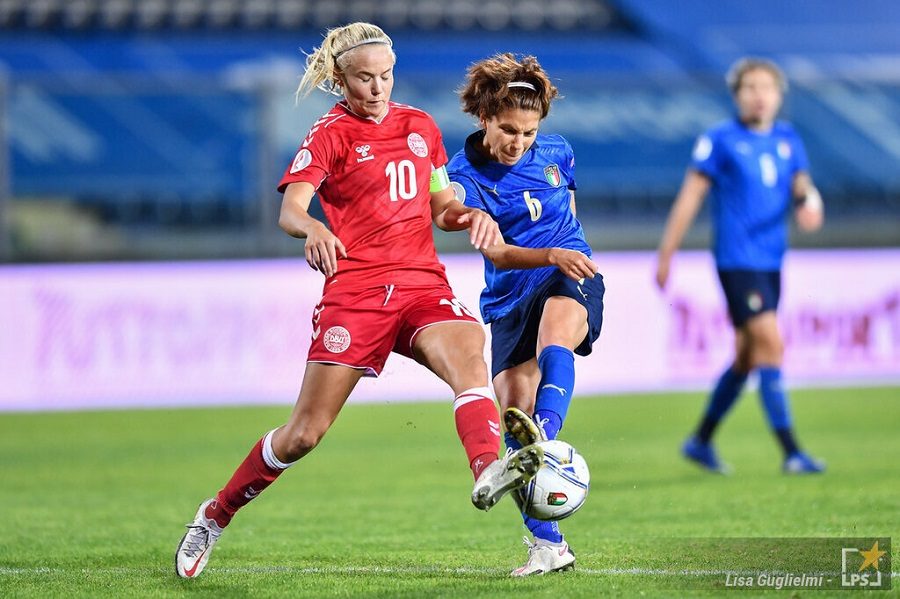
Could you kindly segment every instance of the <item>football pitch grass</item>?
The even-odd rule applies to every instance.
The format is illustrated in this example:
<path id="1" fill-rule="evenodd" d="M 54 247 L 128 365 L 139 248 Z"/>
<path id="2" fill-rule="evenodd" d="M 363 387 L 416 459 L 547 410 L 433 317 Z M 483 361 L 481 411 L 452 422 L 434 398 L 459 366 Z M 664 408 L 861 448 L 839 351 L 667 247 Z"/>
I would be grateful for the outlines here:
<path id="1" fill-rule="evenodd" d="M 578 558 L 575 571 L 520 580 L 507 577 L 526 558 L 521 521 L 508 497 L 487 514 L 476 510 L 468 502 L 472 484 L 448 403 L 348 405 L 320 446 L 242 512 L 223 535 L 204 574 L 196 580 L 178 580 L 173 569 L 174 550 L 198 503 L 220 487 L 259 436 L 285 419 L 291 406 L 269 407 L 16 414 L 0 414 L 0 597 L 152 597 L 545 597 L 757 595 L 710 586 L 724 581 L 726 571 L 765 566 L 766 556 L 741 554 L 739 538 L 820 537 L 894 537 L 893 572 L 900 570 L 900 389 L 896 388 L 797 390 L 791 396 L 801 444 L 829 462 L 826 475 L 791 478 L 780 473 L 780 454 L 766 426 L 755 393 L 746 392 L 717 435 L 720 454 L 736 471 L 729 477 L 710 475 L 685 462 L 677 451 L 706 402 L 702 393 L 575 398 L 562 437 L 583 452 L 592 470 L 592 489 L 584 508 L 561 525 Z M 846 597 L 843 591 L 795 591 L 765 593 Z M 897 589 L 876 596 L 898 596 Z"/>

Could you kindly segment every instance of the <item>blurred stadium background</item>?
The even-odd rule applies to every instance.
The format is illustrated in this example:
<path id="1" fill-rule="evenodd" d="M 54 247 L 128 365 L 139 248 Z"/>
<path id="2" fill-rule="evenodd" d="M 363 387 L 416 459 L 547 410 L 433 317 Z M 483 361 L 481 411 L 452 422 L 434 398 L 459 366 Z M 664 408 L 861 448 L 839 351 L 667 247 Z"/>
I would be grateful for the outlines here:
<path id="1" fill-rule="evenodd" d="M 897 246 L 900 242 L 900 6 L 892 0 L 837 0 L 681 2 L 662 0 L 351 0 L 0 0 L 0 257 L 4 262 L 231 258 L 299 255 L 302 246 L 276 230 L 279 197 L 273 187 L 310 123 L 330 106 L 332 98 L 317 94 L 295 107 L 292 93 L 301 72 L 303 54 L 318 43 L 325 28 L 358 19 L 379 23 L 394 37 L 399 60 L 394 98 L 430 110 L 444 131 L 447 150 L 455 153 L 474 124 L 460 112 L 454 92 L 470 62 L 500 50 L 537 54 L 566 97 L 556 104 L 544 129 L 564 134 L 578 155 L 579 211 L 594 247 L 604 250 L 654 248 L 667 210 L 682 177 L 693 139 L 703 128 L 731 114 L 722 74 L 734 59 L 747 53 L 772 57 L 785 68 L 792 86 L 783 115 L 796 123 L 809 149 L 814 175 L 828 204 L 829 221 L 823 234 L 796 239 L 798 244 L 822 246 Z M 702 219 L 688 240 L 688 246 L 702 246 L 707 238 Z M 440 235 L 440 250 L 461 249 L 459 236 Z"/>
<path id="2" fill-rule="evenodd" d="M 794 244 L 816 248 L 789 260 L 782 318 L 788 347 L 787 371 L 793 384 L 897 383 L 900 377 L 900 41 L 900 4 L 891 0 L 754 1 L 678 2 L 663 0 L 353 0 L 0 0 L 0 258 L 0 380 L 0 407 L 21 408 L 289 401 L 296 389 L 310 331 L 306 315 L 318 298 L 322 278 L 298 262 L 270 259 L 302 256 L 302 244 L 277 229 L 277 182 L 312 122 L 330 108 L 335 98 L 317 92 L 297 106 L 293 97 L 307 51 L 320 43 L 324 29 L 355 20 L 375 21 L 393 36 L 398 57 L 394 99 L 428 109 L 443 130 L 448 153 L 456 152 L 476 124 L 460 112 L 455 91 L 471 62 L 502 50 L 537 55 L 563 91 L 543 129 L 565 135 L 576 150 L 579 214 L 607 278 L 607 316 L 599 350 L 579 368 L 581 393 L 704 388 L 730 354 L 730 332 L 706 252 L 681 257 L 673 284 L 664 297 L 652 286 L 653 250 L 697 134 L 733 111 L 722 74 L 737 57 L 748 54 L 770 56 L 784 67 L 792 83 L 784 111 L 806 140 L 813 174 L 827 202 L 827 228 L 816 235 L 795 236 Z M 356 399 L 444 398 L 444 386 L 397 357 L 379 381 L 362 385 Z M 436 239 L 458 297 L 474 306 L 482 286 L 480 260 L 461 234 L 437 234 Z M 705 214 L 691 232 L 686 247 L 706 248 L 709 230 Z"/>
<path id="3" fill-rule="evenodd" d="M 900 340 L 900 2 L 893 0 L 137 0 L 0 0 L 0 474 L 0 596 L 428 596 L 581 597 L 644 595 L 658 577 L 672 589 L 698 589 L 691 577 L 721 574 L 731 550 L 702 553 L 660 549 L 660 538 L 892 536 L 896 566 Z M 573 575 L 512 582 L 505 575 L 521 558 L 521 525 L 510 504 L 484 518 L 467 504 L 468 479 L 444 404 L 384 405 L 413 400 L 448 398 L 447 388 L 422 368 L 392 356 L 382 378 L 360 383 L 349 405 L 320 449 L 243 514 L 203 579 L 183 584 L 171 574 L 171 554 L 195 503 L 221 483 L 259 433 L 282 421 L 296 395 L 322 279 L 301 262 L 302 244 L 278 230 L 276 183 L 310 124 L 334 102 L 323 94 L 293 103 L 305 51 L 318 44 L 325 28 L 355 20 L 375 21 L 393 36 L 398 57 L 394 99 L 423 107 L 435 116 L 452 154 L 475 125 L 460 113 L 455 92 L 469 63 L 500 50 L 536 54 L 564 93 L 543 129 L 567 136 L 578 155 L 579 211 L 608 283 L 604 329 L 593 355 L 578 362 L 578 394 L 566 434 L 591 463 L 593 497 L 567 527 L 580 562 Z M 828 223 L 821 234 L 798 237 L 788 260 L 782 322 L 787 346 L 786 381 L 798 389 L 791 396 L 803 442 L 830 465 L 828 475 L 800 479 L 777 476 L 780 462 L 754 399 L 746 396 L 726 425 L 720 448 L 738 472 L 732 478 L 708 477 L 682 461 L 676 451 L 704 405 L 706 388 L 729 359 L 732 335 L 706 251 L 680 253 L 669 292 L 662 296 L 652 284 L 654 249 L 698 132 L 732 113 L 722 74 L 744 53 L 772 57 L 784 67 L 792 85 L 783 114 L 799 127 L 827 205 Z M 482 285 L 480 259 L 459 233 L 435 236 L 457 295 L 473 306 Z M 224 405 L 270 403 L 279 407 L 123 410 L 117 408 Z M 705 248 L 709 231 L 703 215 L 685 245 Z M 684 596 L 671 589 L 647 596 Z"/>

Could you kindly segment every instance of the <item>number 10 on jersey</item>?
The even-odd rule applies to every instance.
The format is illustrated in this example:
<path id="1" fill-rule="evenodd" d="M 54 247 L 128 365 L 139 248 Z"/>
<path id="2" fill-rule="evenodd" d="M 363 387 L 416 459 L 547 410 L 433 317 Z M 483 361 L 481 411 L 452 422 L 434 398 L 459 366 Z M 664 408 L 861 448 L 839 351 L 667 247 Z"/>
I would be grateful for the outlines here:
<path id="1" fill-rule="evenodd" d="M 398 162 L 392 161 L 388 163 L 385 170 L 385 174 L 389 180 L 389 187 L 390 199 L 393 203 L 400 199 L 410 200 L 416 197 L 418 191 L 415 167 L 414 163 L 409 160 L 402 160 Z"/>

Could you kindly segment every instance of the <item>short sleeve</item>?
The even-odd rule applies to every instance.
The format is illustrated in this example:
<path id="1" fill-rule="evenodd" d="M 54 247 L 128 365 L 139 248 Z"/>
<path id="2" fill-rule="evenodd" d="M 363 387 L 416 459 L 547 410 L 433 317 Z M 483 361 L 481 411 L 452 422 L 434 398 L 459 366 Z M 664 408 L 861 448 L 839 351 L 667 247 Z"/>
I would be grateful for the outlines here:
<path id="1" fill-rule="evenodd" d="M 311 184 L 317 189 L 328 175 L 332 172 L 336 153 L 334 149 L 335 143 L 334 136 L 329 134 L 328 126 L 320 126 L 316 124 L 309 132 L 286 170 L 277 188 L 282 194 L 290 183 L 307 182 Z"/>
<path id="2" fill-rule="evenodd" d="M 568 141 L 565 141 L 565 153 L 563 161 L 562 169 L 568 183 L 567 186 L 569 190 L 573 191 L 577 190 L 577 186 L 575 174 L 575 160 L 574 151 Z"/>
<path id="3" fill-rule="evenodd" d="M 470 177 L 451 171 L 449 175 L 451 186 L 455 193 L 458 200 L 459 200 L 467 206 L 487 211 L 486 206 L 481 197 L 481 192 L 477 184 Z"/>
<path id="4" fill-rule="evenodd" d="M 809 163 L 807 154 L 801 138 L 795 134 L 792 138 L 791 143 L 793 147 L 793 151 L 792 153 L 794 160 L 794 166 L 793 164 L 794 173 L 801 171 L 809 171 Z"/>
<path id="5" fill-rule="evenodd" d="M 692 151 L 691 160 L 691 167 L 711 178 L 716 178 L 718 171 L 720 144 L 715 143 L 714 139 L 710 134 L 706 133 L 697 138 Z"/>
<path id="6" fill-rule="evenodd" d="M 432 163 L 433 168 L 437 169 L 447 164 L 448 158 L 443 142 L 441 132 L 432 118 L 431 123 L 432 133 L 431 138 L 432 138 L 430 158 Z"/>

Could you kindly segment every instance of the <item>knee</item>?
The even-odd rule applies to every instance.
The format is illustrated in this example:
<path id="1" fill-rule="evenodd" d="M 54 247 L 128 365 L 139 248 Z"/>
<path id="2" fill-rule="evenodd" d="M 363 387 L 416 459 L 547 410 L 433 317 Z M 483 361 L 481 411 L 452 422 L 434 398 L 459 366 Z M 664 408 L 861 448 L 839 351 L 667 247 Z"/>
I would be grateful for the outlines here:
<path id="1" fill-rule="evenodd" d="M 513 407 L 518 409 L 527 414 L 532 414 L 534 407 L 534 397 L 529 398 L 523 394 L 512 397 L 508 397 L 499 402 L 504 411 L 508 408 Z"/>
<path id="2" fill-rule="evenodd" d="M 458 354 L 459 360 L 458 366 L 462 367 L 471 368 L 475 363 L 484 365 L 484 351 L 483 346 L 462 349 Z"/>
<path id="3" fill-rule="evenodd" d="M 508 408 L 518 408 L 527 414 L 531 414 L 534 404 L 534 392 L 529 399 L 527 394 L 517 392 L 509 393 L 497 388 L 496 381 L 494 384 L 494 391 L 497 395 L 497 401 L 500 405 L 500 409 L 504 411 Z"/>
<path id="4" fill-rule="evenodd" d="M 773 342 L 771 349 L 771 353 L 775 359 L 777 364 L 781 364 L 783 360 L 784 354 L 784 342 L 779 338 Z"/>
<path id="5" fill-rule="evenodd" d="M 486 367 L 484 359 L 484 353 L 485 337 L 483 332 L 480 328 L 470 327 L 476 329 L 470 334 L 461 339 L 457 345 L 451 349 L 449 353 L 450 363 L 455 370 L 470 370 L 475 369 L 486 372 Z"/>
<path id="6" fill-rule="evenodd" d="M 486 338 L 483 330 L 479 327 L 469 327 L 470 330 L 464 335 L 460 341 L 460 352 L 483 359 L 483 355 Z"/>
<path id="7" fill-rule="evenodd" d="M 782 340 L 777 336 L 765 336 L 755 340 L 752 353 L 752 366 L 756 367 L 765 365 L 780 366 L 782 362 L 784 353 L 784 345 Z"/>
<path id="8" fill-rule="evenodd" d="M 278 458 L 287 463 L 291 463 L 300 459 L 312 451 L 319 443 L 324 436 L 326 430 L 321 430 L 313 427 L 305 426 L 293 431 L 286 429 L 286 433 L 276 454 Z"/>
<path id="9" fill-rule="evenodd" d="M 740 374 L 748 374 L 753 367 L 753 357 L 752 346 L 748 337 L 739 332 L 737 337 L 735 358 L 733 366 L 733 370 Z"/>
<path id="10" fill-rule="evenodd" d="M 754 368 L 753 357 L 749 352 L 741 352 L 736 356 L 733 369 L 736 373 L 744 375 L 748 374 Z"/>

